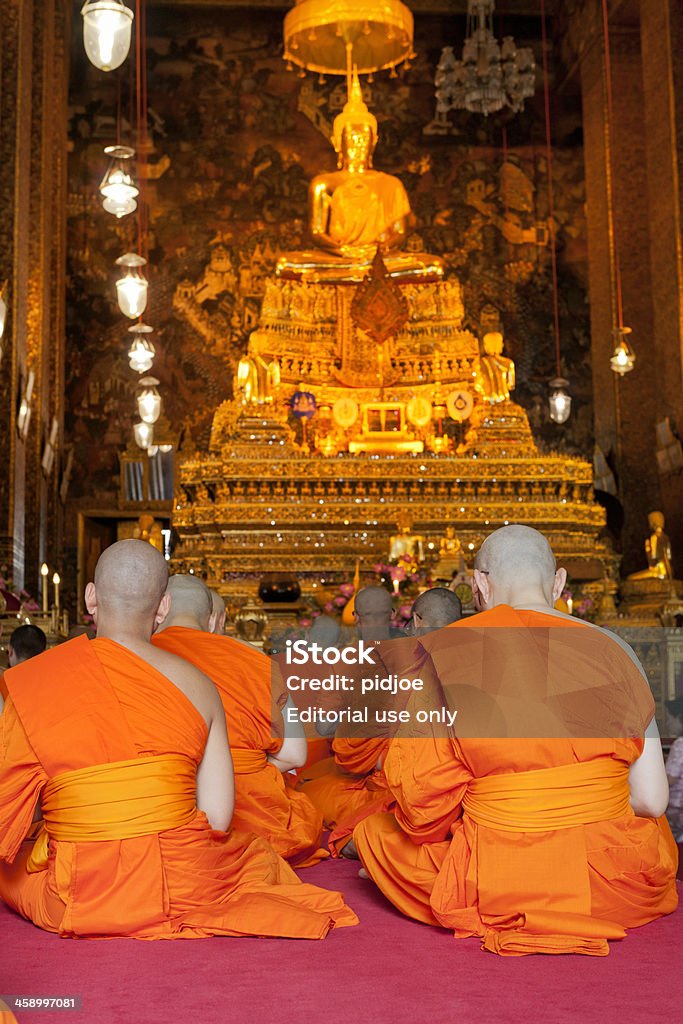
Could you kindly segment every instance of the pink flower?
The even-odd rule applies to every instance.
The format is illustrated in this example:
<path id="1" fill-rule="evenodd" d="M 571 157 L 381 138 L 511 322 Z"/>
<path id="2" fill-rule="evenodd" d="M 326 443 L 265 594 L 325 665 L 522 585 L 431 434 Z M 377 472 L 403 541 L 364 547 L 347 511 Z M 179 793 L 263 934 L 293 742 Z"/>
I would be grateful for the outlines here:
<path id="1" fill-rule="evenodd" d="M 411 617 L 412 613 L 412 605 L 406 604 L 400 607 L 399 612 L 400 617 L 407 620 Z"/>
<path id="2" fill-rule="evenodd" d="M 309 628 L 312 624 L 312 619 L 308 618 L 303 618 L 299 620 L 299 625 L 303 628 Z"/>
<path id="3" fill-rule="evenodd" d="M 334 614 L 335 608 L 332 602 L 327 602 L 323 607 L 323 611 L 327 614 Z"/>
<path id="4" fill-rule="evenodd" d="M 333 599 L 333 604 L 338 608 L 343 608 L 347 603 L 347 598 L 342 596 L 338 596 Z"/>
<path id="5" fill-rule="evenodd" d="M 339 593 L 348 599 L 353 595 L 354 591 L 354 585 L 351 583 L 346 583 L 339 586 Z"/>

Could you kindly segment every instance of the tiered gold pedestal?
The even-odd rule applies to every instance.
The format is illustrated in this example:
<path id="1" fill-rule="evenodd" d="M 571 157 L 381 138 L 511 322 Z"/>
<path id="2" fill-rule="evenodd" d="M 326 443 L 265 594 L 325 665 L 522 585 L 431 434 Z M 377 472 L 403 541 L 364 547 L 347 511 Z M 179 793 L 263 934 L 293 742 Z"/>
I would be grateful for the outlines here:
<path id="1" fill-rule="evenodd" d="M 603 510 L 593 501 L 591 465 L 578 459 L 538 454 L 524 412 L 511 402 L 480 412 L 478 427 L 471 427 L 466 454 L 336 455 L 307 454 L 268 425 L 251 423 L 253 438 L 235 437 L 217 450 L 187 458 L 182 465 L 174 521 L 180 540 L 174 556 L 174 569 L 204 574 L 210 585 L 231 592 L 224 584 L 230 574 L 278 571 L 321 575 L 348 572 L 358 556 L 367 567 L 388 557 L 390 535 L 396 534 L 398 522 L 407 518 L 436 553 L 446 525 L 453 525 L 466 558 L 489 532 L 509 522 L 524 523 L 546 532 L 559 559 L 575 578 L 600 579 L 614 565 L 615 555 L 598 536 L 604 523 Z"/>

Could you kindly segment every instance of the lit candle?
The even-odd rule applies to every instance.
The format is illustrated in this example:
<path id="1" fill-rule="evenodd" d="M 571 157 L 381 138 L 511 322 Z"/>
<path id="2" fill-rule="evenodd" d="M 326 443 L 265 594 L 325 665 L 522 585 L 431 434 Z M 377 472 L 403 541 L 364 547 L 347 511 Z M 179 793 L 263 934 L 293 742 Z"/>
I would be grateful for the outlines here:
<path id="1" fill-rule="evenodd" d="M 60 602 L 60 586 L 61 580 L 59 575 L 56 571 L 53 576 L 54 592 L 54 601 L 56 610 L 56 614 L 57 620 L 59 616 Z"/>
<path id="2" fill-rule="evenodd" d="M 573 614 L 573 601 L 572 597 L 568 597 L 567 600 L 568 613 L 571 615 Z"/>
<path id="3" fill-rule="evenodd" d="M 42 607 L 43 613 L 47 613 L 48 609 L 48 581 L 47 579 L 49 570 L 47 564 L 43 563 L 40 570 L 42 579 Z"/>
<path id="4" fill-rule="evenodd" d="M 399 594 L 399 588 L 400 584 L 398 579 L 394 579 L 393 582 L 393 586 L 394 594 L 397 595 Z"/>

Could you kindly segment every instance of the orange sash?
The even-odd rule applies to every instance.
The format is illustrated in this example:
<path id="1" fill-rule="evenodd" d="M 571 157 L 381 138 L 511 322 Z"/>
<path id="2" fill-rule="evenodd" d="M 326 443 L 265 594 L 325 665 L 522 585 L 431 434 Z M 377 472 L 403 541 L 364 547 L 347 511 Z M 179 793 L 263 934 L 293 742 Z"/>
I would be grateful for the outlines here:
<path id="1" fill-rule="evenodd" d="M 234 774 L 239 775 L 253 774 L 263 769 L 268 763 L 267 755 L 265 751 L 257 749 L 239 748 L 231 748 L 231 752 Z"/>
<path id="2" fill-rule="evenodd" d="M 28 871 L 46 870 L 48 859 L 48 839 L 70 842 L 97 842 L 128 839 L 159 833 L 188 824 L 196 815 L 196 764 L 184 755 L 164 755 L 108 763 L 61 773 L 47 782 L 40 794 L 45 827 L 37 839 L 27 865 Z"/>
<path id="3" fill-rule="evenodd" d="M 485 776 L 472 780 L 463 799 L 463 813 L 480 825 L 507 832 L 545 832 L 619 818 L 632 813 L 629 800 L 628 765 L 617 761 L 602 759 L 523 772 Z"/>

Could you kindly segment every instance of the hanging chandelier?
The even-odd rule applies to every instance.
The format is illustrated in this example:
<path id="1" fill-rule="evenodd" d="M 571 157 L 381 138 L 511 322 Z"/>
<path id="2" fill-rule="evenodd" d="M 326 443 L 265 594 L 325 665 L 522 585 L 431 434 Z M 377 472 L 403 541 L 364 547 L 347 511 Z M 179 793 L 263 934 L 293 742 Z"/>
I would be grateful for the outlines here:
<path id="1" fill-rule="evenodd" d="M 131 319 L 136 319 L 144 313 L 147 303 L 148 283 L 141 270 L 147 263 L 145 258 L 133 253 L 127 253 L 115 261 L 117 265 L 127 268 L 124 276 L 116 281 L 117 292 L 119 307 L 123 315 Z"/>
<path id="2" fill-rule="evenodd" d="M 496 40 L 493 33 L 494 0 L 468 0 L 467 36 L 464 43 L 461 61 L 455 58 L 452 47 L 445 47 L 442 51 L 436 74 L 436 122 L 445 123 L 448 112 L 453 109 L 462 109 L 487 116 L 507 106 L 516 113 L 523 109 L 524 100 L 532 96 L 535 90 L 535 62 L 531 48 L 518 49 L 512 37 L 504 37 L 501 46 Z"/>
<path id="3" fill-rule="evenodd" d="M 135 443 L 143 450 L 148 450 L 153 441 L 154 431 L 154 426 L 146 422 L 134 423 L 133 431 Z"/>
<path id="4" fill-rule="evenodd" d="M 569 384 L 565 378 L 557 377 L 552 379 L 549 383 L 551 390 L 549 398 L 549 414 L 551 419 L 558 424 L 564 424 L 570 416 L 572 399 L 566 390 Z"/>
<path id="5" fill-rule="evenodd" d="M 636 358 L 634 351 L 628 341 L 628 335 L 632 333 L 631 328 L 622 326 L 613 329 L 613 333 L 616 338 L 616 345 L 612 356 L 610 360 L 610 364 L 612 371 L 622 377 L 634 369 Z"/>
<path id="6" fill-rule="evenodd" d="M 137 403 L 138 413 L 143 423 L 150 425 L 156 423 L 159 418 L 161 411 L 161 397 L 157 387 L 159 381 L 155 378 L 150 376 L 142 378 L 139 383 L 137 393 Z"/>
<path id="7" fill-rule="evenodd" d="M 126 146 L 117 145 L 105 147 L 104 153 L 110 157 L 110 163 L 106 173 L 100 185 L 99 191 L 103 198 L 103 207 L 105 211 L 115 216 L 119 219 L 137 210 L 137 197 L 140 191 L 134 180 L 130 163 L 135 154 L 135 150 Z"/>
<path id="8" fill-rule="evenodd" d="M 140 323 L 128 329 L 134 339 L 128 352 L 129 365 L 131 369 L 139 373 L 145 373 L 151 369 L 156 354 L 154 345 L 146 335 L 153 333 L 153 327 Z"/>
<path id="9" fill-rule="evenodd" d="M 84 45 L 88 58 L 95 67 L 106 72 L 114 70 L 123 64 L 129 53 L 131 41 L 131 32 L 134 14 L 121 0 L 87 0 L 82 9 Z"/>

